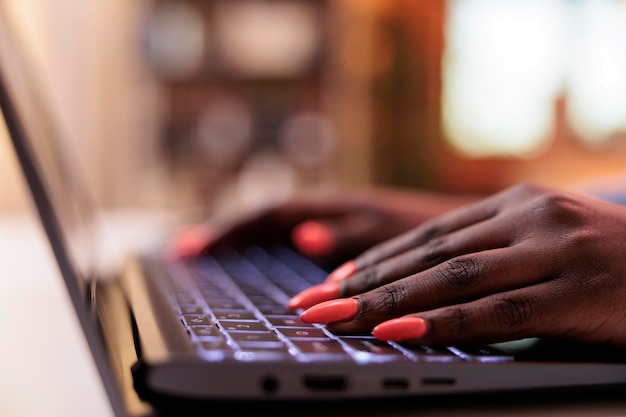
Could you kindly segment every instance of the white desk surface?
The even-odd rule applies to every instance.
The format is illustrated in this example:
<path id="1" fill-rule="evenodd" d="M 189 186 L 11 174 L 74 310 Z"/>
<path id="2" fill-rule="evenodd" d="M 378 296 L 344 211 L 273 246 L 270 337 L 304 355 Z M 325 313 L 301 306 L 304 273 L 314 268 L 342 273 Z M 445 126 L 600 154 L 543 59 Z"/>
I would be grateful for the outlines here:
<path id="1" fill-rule="evenodd" d="M 38 220 L 32 215 L 0 216 L 0 416 L 15 417 L 47 416 L 72 417 L 96 417 L 113 415 L 76 319 L 50 247 Z M 150 216 L 137 216 L 136 220 L 117 221 L 126 234 L 125 244 L 139 248 L 136 231 L 149 220 Z M 113 236 L 105 241 L 112 264 L 123 258 L 124 252 L 114 251 Z M 150 234 L 141 234 L 144 242 L 156 241 Z"/>
<path id="2" fill-rule="evenodd" d="M 0 416 L 21 417 L 86 417 L 113 416 L 65 292 L 50 249 L 38 222 L 30 216 L 0 217 Z M 426 410 L 395 411 L 393 415 L 446 416 L 566 416 L 571 417 L 594 416 L 626 416 L 626 392 L 623 397 L 587 403 L 552 403 L 534 407 L 532 397 L 521 407 L 513 408 L 471 406 L 465 409 L 428 406 Z"/>
<path id="3" fill-rule="evenodd" d="M 112 416 L 103 390 L 76 321 L 49 246 L 38 223 L 26 217 L 0 219 L 0 399 L 0 415 L 20 417 L 41 416 L 77 417 L 82 416 Z"/>

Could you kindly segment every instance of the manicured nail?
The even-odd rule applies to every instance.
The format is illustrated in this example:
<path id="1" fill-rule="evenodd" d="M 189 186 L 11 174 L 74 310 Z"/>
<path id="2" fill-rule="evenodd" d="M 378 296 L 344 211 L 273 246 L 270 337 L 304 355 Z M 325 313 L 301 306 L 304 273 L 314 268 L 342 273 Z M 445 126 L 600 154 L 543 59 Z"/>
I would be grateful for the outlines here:
<path id="1" fill-rule="evenodd" d="M 292 233 L 292 238 L 296 247 L 303 252 L 311 256 L 321 256 L 326 255 L 332 251 L 334 244 L 334 237 L 330 228 L 323 224 L 313 221 L 308 221 L 302 223 L 295 227 Z"/>
<path id="2" fill-rule="evenodd" d="M 357 268 L 356 261 L 352 260 L 345 263 L 330 273 L 326 280 L 328 282 L 337 282 L 342 281 L 346 279 L 356 272 Z"/>
<path id="3" fill-rule="evenodd" d="M 303 310 L 322 302 L 338 298 L 340 290 L 338 283 L 323 283 L 309 288 L 298 294 L 289 300 L 288 305 L 289 308 L 294 310 L 302 308 Z"/>
<path id="4" fill-rule="evenodd" d="M 358 300 L 354 298 L 347 298 L 328 301 L 316 305 L 303 312 L 300 317 L 301 320 L 306 323 L 315 323 L 324 324 L 333 322 L 346 321 L 355 317 L 358 312 Z"/>
<path id="5" fill-rule="evenodd" d="M 188 257 L 198 256 L 202 251 L 206 247 L 210 244 L 213 238 L 212 233 L 202 226 L 191 227 L 180 232 L 170 241 L 167 251 L 168 251 L 167 257 L 172 261 L 176 261 Z"/>
<path id="6" fill-rule="evenodd" d="M 428 325 L 425 319 L 418 317 L 402 317 L 400 318 L 394 319 L 381 323 L 374 328 L 372 334 L 378 339 L 386 341 L 398 341 L 414 339 L 419 339 L 425 335 L 428 329 Z"/>

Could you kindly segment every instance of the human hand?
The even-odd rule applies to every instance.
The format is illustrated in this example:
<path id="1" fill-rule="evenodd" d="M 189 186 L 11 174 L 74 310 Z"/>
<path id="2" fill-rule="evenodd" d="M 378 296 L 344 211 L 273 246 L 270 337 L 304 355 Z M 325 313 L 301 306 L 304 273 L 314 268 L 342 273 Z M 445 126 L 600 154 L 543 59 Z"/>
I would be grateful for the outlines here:
<path id="1" fill-rule="evenodd" d="M 330 330 L 340 333 L 371 332 L 379 339 L 423 344 L 446 345 L 469 343 L 490 343 L 532 337 L 548 337 L 625 347 L 626 340 L 626 207 L 580 195 L 539 186 L 526 184 L 511 188 L 481 201 L 449 212 L 393 239 L 370 249 L 330 275 L 325 283 L 305 291 L 292 299 L 289 305 L 294 309 L 311 307 L 300 316 L 307 323 L 327 323 Z"/>
<path id="2" fill-rule="evenodd" d="M 231 245 L 239 247 L 255 244 L 272 243 L 293 245 L 297 250 L 310 257 L 331 264 L 337 264 L 358 255 L 366 249 L 413 228 L 427 219 L 475 199 L 473 196 L 446 195 L 417 191 L 408 192 L 389 189 L 375 189 L 367 192 L 347 194 L 335 191 L 329 194 L 304 197 L 283 203 L 238 219 L 218 229 L 205 225 L 193 227 L 179 234 L 171 245 L 176 258 L 196 255 L 221 245 Z"/>

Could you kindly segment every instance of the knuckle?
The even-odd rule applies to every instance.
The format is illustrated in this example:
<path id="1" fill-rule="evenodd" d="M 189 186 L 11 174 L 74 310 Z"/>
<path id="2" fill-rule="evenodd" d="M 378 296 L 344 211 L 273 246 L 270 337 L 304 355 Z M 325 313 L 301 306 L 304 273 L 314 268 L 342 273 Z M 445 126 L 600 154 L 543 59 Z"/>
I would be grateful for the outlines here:
<path id="1" fill-rule="evenodd" d="M 494 311 L 496 322 L 511 329 L 518 329 L 527 324 L 531 317 L 532 305 L 529 299 L 521 297 L 504 296 L 504 295 L 495 300 Z"/>
<path id="2" fill-rule="evenodd" d="M 471 330 L 469 326 L 468 314 L 464 308 L 460 307 L 451 307 L 446 309 L 444 313 L 440 318 L 448 332 L 451 339 L 456 341 L 463 340 L 467 337 Z"/>
<path id="3" fill-rule="evenodd" d="M 439 271 L 440 278 L 446 288 L 454 288 L 462 291 L 476 280 L 481 269 L 481 265 L 477 258 L 466 256 L 464 257 L 458 257 L 447 261 Z"/>
<path id="4" fill-rule="evenodd" d="M 448 259 L 449 259 L 449 250 L 447 246 L 447 240 L 444 238 L 436 238 L 431 240 L 424 246 L 423 251 L 422 259 L 424 263 L 428 266 L 436 265 Z"/>
<path id="5" fill-rule="evenodd" d="M 523 182 L 510 188 L 508 192 L 509 192 L 513 195 L 526 196 L 531 196 L 543 193 L 547 191 L 546 187 L 533 182 Z"/>
<path id="6" fill-rule="evenodd" d="M 581 207 L 573 197 L 565 193 L 554 191 L 549 191 L 541 194 L 532 199 L 527 207 L 527 211 L 542 215 L 547 221 L 555 221 L 561 223 L 566 222 L 569 224 L 575 224 L 579 223 L 582 214 L 580 210 Z"/>
<path id="7" fill-rule="evenodd" d="M 566 205 L 566 201 L 565 197 L 561 194 L 556 192 L 547 192 L 538 196 L 533 200 L 532 207 L 538 210 L 549 211 L 547 212 L 555 211 L 559 211 L 563 210 Z"/>
<path id="8" fill-rule="evenodd" d="M 380 286 L 380 278 L 379 267 L 373 266 L 359 272 L 351 279 L 341 281 L 342 294 L 360 294 L 378 287 Z"/>
<path id="9" fill-rule="evenodd" d="M 368 298 L 370 301 L 370 307 L 368 310 L 377 315 L 378 315 L 382 312 L 387 316 L 392 317 L 408 313 L 403 309 L 409 292 L 407 286 L 401 281 L 387 285 L 383 286 L 371 292 Z"/>
<path id="10" fill-rule="evenodd" d="M 379 268 L 374 266 L 375 267 L 370 267 L 362 271 L 361 275 L 359 279 L 362 285 L 366 288 L 370 288 L 378 285 L 380 279 Z"/>
<path id="11" fill-rule="evenodd" d="M 411 242 L 414 245 L 420 245 L 428 242 L 435 237 L 441 234 L 441 228 L 436 224 L 431 222 L 423 225 L 416 230 L 412 237 Z"/>

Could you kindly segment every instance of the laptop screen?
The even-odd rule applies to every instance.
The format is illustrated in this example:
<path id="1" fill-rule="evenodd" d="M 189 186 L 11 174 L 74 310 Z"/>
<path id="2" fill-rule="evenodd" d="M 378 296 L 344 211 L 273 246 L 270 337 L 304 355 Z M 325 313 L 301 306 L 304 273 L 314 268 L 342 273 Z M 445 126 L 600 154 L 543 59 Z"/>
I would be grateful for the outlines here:
<path id="1" fill-rule="evenodd" d="M 50 100 L 50 96 L 40 72 L 41 68 L 33 65 L 26 53 L 22 38 L 18 37 L 4 2 L 0 2 L 0 109 L 43 227 L 49 240 L 74 309 L 106 391 L 115 416 L 127 416 L 98 325 L 94 305 L 88 305 L 87 300 L 95 298 L 94 285 L 86 285 L 95 279 L 94 239 L 90 232 L 90 220 L 94 212 L 88 195 L 82 186 L 76 160 L 69 158 L 70 147 L 56 122 Z"/>
<path id="2" fill-rule="evenodd" d="M 5 113 L 10 110 L 14 120 L 6 120 L 13 140 L 20 140 L 20 145 L 26 147 L 34 166 L 30 175 L 29 181 L 36 180 L 42 188 L 36 198 L 48 200 L 42 203 L 50 207 L 42 207 L 48 217 L 54 217 L 50 225 L 60 241 L 60 250 L 66 250 L 65 256 L 78 278 L 78 284 L 84 294 L 86 290 L 85 285 L 95 274 L 95 242 L 90 219 L 93 213 L 91 199 L 83 186 L 77 158 L 69 158 L 73 150 L 58 121 L 53 115 L 52 96 L 41 67 L 35 65 L 17 32 L 10 27 L 13 21 L 5 14 L 0 16 L 2 23 L 0 27 L 0 68 L 7 97 L 12 103 L 2 104 L 13 109 L 2 109 Z M 15 138 L 17 134 L 23 138 Z"/>

